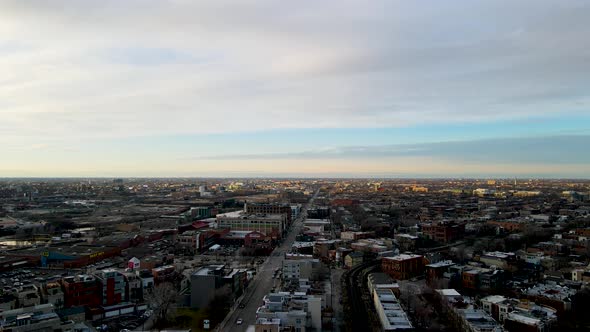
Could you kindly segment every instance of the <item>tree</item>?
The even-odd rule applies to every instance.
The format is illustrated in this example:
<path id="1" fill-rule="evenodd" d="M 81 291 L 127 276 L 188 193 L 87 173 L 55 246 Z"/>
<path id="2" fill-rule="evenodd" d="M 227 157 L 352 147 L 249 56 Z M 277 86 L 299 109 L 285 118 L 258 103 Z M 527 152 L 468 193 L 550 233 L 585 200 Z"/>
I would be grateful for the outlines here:
<path id="1" fill-rule="evenodd" d="M 147 295 L 147 299 L 151 306 L 153 311 L 154 317 L 155 322 L 157 323 L 166 321 L 172 312 L 171 308 L 172 309 L 177 297 L 177 291 L 171 283 L 166 282 L 158 285 Z"/>

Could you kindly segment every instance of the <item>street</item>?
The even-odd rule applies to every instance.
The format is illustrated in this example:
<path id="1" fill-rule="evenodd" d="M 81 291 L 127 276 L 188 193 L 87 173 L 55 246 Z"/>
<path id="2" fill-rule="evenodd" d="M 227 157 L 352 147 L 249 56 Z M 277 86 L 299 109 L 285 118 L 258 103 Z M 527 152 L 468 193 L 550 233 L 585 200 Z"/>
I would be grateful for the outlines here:
<path id="1" fill-rule="evenodd" d="M 285 253 L 289 252 L 297 236 L 303 228 L 303 221 L 305 220 L 307 208 L 312 204 L 314 199 L 320 191 L 318 190 L 306 205 L 302 209 L 298 218 L 294 220 L 291 229 L 280 246 L 279 245 L 260 267 L 255 277 L 251 282 L 242 298 L 236 305 L 235 310 L 231 311 L 226 318 L 217 329 L 219 331 L 246 331 L 248 327 L 255 324 L 256 320 L 256 311 L 263 303 L 262 301 L 264 296 L 271 292 L 274 282 L 272 276 L 276 268 L 281 269 Z M 236 322 L 240 317 L 243 321 L 242 325 L 236 325 Z M 245 306 L 242 310 L 238 306 L 242 302 Z"/>

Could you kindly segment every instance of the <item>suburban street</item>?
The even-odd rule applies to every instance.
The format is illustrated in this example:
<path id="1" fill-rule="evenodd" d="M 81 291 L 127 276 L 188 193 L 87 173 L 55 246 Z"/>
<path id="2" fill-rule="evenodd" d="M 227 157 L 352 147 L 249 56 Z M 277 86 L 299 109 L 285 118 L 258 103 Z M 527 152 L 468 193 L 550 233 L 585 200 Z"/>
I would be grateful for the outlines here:
<path id="1" fill-rule="evenodd" d="M 262 304 L 262 300 L 264 296 L 271 292 L 275 281 L 272 277 L 275 269 L 281 269 L 284 258 L 284 254 L 288 252 L 295 241 L 295 239 L 302 229 L 308 206 L 310 206 L 319 192 L 319 189 L 306 205 L 304 205 L 298 218 L 293 221 L 292 227 L 283 241 L 264 262 L 260 267 L 255 277 L 251 282 L 241 299 L 236 302 L 234 310 L 230 312 L 224 321 L 217 328 L 218 331 L 247 331 L 249 327 L 254 325 L 256 321 L 256 311 Z M 243 321 L 242 325 L 236 325 L 236 322 L 240 317 Z M 242 303 L 246 306 L 242 309 L 238 308 L 239 303 Z"/>

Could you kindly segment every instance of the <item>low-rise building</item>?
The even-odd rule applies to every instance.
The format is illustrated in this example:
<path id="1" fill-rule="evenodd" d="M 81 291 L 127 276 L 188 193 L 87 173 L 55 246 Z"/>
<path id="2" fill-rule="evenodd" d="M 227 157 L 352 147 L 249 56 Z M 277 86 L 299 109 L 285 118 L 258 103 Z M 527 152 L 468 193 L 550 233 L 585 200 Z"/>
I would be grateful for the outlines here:
<path id="1" fill-rule="evenodd" d="M 216 294 L 226 292 L 232 298 L 237 298 L 242 294 L 246 277 L 246 271 L 237 269 L 228 269 L 223 265 L 210 265 L 197 269 L 191 276 L 191 308 L 203 308 L 207 307 Z"/>
<path id="2" fill-rule="evenodd" d="M 403 254 L 391 257 L 382 257 L 382 270 L 393 278 L 399 280 L 405 280 L 424 274 L 425 259 L 422 255 L 410 254 Z"/>
<path id="3" fill-rule="evenodd" d="M 443 280 L 445 273 L 448 273 L 451 267 L 455 265 L 454 261 L 447 260 L 425 265 L 425 270 L 426 280 L 431 283 L 437 280 Z"/>
<path id="4" fill-rule="evenodd" d="M 544 284 L 538 284 L 530 288 L 526 289 L 522 292 L 531 300 L 535 301 L 536 303 L 548 306 L 556 309 L 559 314 L 571 310 L 572 301 L 572 297 L 576 294 L 575 290 L 565 286 Z"/>
<path id="5" fill-rule="evenodd" d="M 0 328 L 4 331 L 20 332 L 37 331 L 72 331 L 74 325 L 74 321 L 62 321 L 55 311 L 53 304 L 44 304 L 0 312 Z"/>
<path id="6" fill-rule="evenodd" d="M 427 223 L 421 224 L 422 232 L 426 237 L 435 241 L 442 243 L 449 243 L 460 239 L 464 236 L 465 228 L 465 224 L 459 224 L 452 222 L 435 222 L 431 223 Z"/>
<path id="7" fill-rule="evenodd" d="M 263 300 L 263 305 L 256 312 L 258 319 L 279 319 L 281 329 L 290 329 L 303 332 L 311 330 L 321 331 L 322 327 L 322 298 L 311 295 L 307 295 L 304 293 L 296 293 L 292 294 L 284 292 L 279 293 L 272 293 L 265 296 Z"/>
<path id="8" fill-rule="evenodd" d="M 469 308 L 467 309 L 457 309 L 457 311 L 462 320 L 465 331 L 476 332 L 501 332 L 505 330 L 488 314 L 484 311 L 479 309 Z"/>
<path id="9" fill-rule="evenodd" d="M 308 258 L 306 259 L 286 259 L 283 261 L 282 270 L 283 272 L 282 277 L 287 280 L 300 279 L 316 279 L 317 275 L 320 265 L 319 259 Z"/>
<path id="10" fill-rule="evenodd" d="M 258 318 L 256 321 L 255 328 L 254 332 L 280 332 L 281 320 L 277 318 L 268 319 L 264 318 Z"/>
<path id="11" fill-rule="evenodd" d="M 74 277 L 67 277 L 62 279 L 61 282 L 63 286 L 64 296 L 64 306 L 67 308 L 77 306 L 87 306 L 92 307 L 102 305 L 101 292 L 102 287 L 94 276 L 88 275 L 78 275 Z"/>
<path id="12" fill-rule="evenodd" d="M 15 292 L 17 296 L 19 307 L 25 307 L 36 306 L 41 304 L 41 299 L 39 295 L 39 291 L 38 287 L 32 284 L 26 284 L 28 285 L 19 286 Z"/>
<path id="13" fill-rule="evenodd" d="M 358 265 L 363 263 L 364 255 L 363 253 L 357 252 L 350 252 L 345 258 L 345 266 L 349 268 L 352 268 Z"/>
<path id="14" fill-rule="evenodd" d="M 494 266 L 500 268 L 504 270 L 511 270 L 512 266 L 516 263 L 516 254 L 509 252 L 500 252 L 497 251 L 493 252 L 486 252 L 480 256 L 479 261 L 489 266 Z"/>
<path id="15" fill-rule="evenodd" d="M 287 216 L 291 214 L 251 214 L 239 211 L 233 212 L 217 215 L 217 222 L 218 228 L 223 228 L 235 231 L 247 231 L 251 232 L 255 231 L 271 237 L 275 240 L 282 238 L 287 230 L 288 222 Z"/>
<path id="16" fill-rule="evenodd" d="M 480 299 L 484 311 L 491 315 L 494 319 L 502 323 L 508 331 L 546 332 L 550 331 L 551 327 L 557 320 L 557 311 L 552 308 L 538 305 L 533 302 L 525 300 L 512 299 L 497 295 L 493 295 Z"/>
<path id="17" fill-rule="evenodd" d="M 102 300 L 102 304 L 108 306 L 118 304 L 124 301 L 127 297 L 126 290 L 127 292 L 127 287 L 125 278 L 122 273 L 114 269 L 107 269 L 101 271 L 95 274 L 100 285 L 101 292 L 99 293 Z"/>

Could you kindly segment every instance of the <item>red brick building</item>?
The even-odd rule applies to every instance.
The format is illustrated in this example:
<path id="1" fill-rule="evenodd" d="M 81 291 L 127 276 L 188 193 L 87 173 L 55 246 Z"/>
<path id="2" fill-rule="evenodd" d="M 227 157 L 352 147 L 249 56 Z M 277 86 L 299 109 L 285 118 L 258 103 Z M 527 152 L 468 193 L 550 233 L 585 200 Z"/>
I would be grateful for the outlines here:
<path id="1" fill-rule="evenodd" d="M 425 259 L 422 255 L 406 254 L 402 254 L 394 257 L 384 257 L 382 260 L 382 270 L 393 278 L 399 280 L 403 280 L 412 278 L 424 274 Z"/>
<path id="2" fill-rule="evenodd" d="M 86 306 L 91 307 L 101 305 L 101 286 L 94 276 L 86 275 L 79 275 L 75 277 L 67 277 L 61 280 L 64 291 L 64 307 Z"/>
<path id="3" fill-rule="evenodd" d="M 465 229 L 465 225 L 461 224 L 442 222 L 436 223 L 427 223 L 421 225 L 422 229 L 422 233 L 427 237 L 435 241 L 442 243 L 449 243 L 458 240 L 464 236 Z"/>

